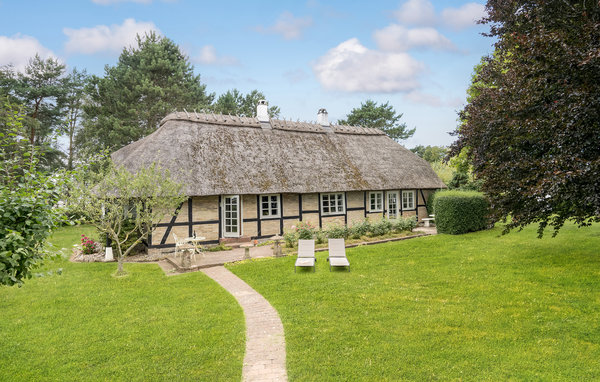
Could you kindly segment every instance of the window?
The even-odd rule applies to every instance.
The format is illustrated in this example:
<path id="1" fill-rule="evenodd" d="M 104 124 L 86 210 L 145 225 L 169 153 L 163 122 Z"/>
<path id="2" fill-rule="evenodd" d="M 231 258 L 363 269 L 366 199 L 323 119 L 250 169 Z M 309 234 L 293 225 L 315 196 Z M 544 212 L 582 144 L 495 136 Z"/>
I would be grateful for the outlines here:
<path id="1" fill-rule="evenodd" d="M 372 212 L 379 212 L 383 211 L 383 193 L 381 192 L 370 192 L 369 195 L 370 205 L 369 203 L 370 207 L 369 211 Z"/>
<path id="2" fill-rule="evenodd" d="M 398 191 L 389 191 L 387 192 L 388 206 L 388 218 L 391 219 L 396 219 L 398 216 Z"/>
<path id="3" fill-rule="evenodd" d="M 276 218 L 280 216 L 280 200 L 278 194 L 274 194 L 272 195 L 261 195 L 261 218 Z"/>
<path id="4" fill-rule="evenodd" d="M 403 210 L 411 210 L 415 209 L 415 191 L 410 190 L 412 191 L 402 191 L 402 204 Z"/>
<path id="5" fill-rule="evenodd" d="M 344 193 L 331 193 L 329 194 L 321 194 L 321 210 L 323 215 L 339 214 L 343 214 L 345 211 Z"/>

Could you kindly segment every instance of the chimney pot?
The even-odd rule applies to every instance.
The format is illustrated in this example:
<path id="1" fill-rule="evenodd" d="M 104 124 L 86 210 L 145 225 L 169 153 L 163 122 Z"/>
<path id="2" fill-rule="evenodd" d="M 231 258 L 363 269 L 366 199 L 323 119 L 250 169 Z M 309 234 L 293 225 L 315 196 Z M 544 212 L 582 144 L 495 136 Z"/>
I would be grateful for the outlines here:
<path id="1" fill-rule="evenodd" d="M 329 126 L 328 115 L 326 109 L 322 108 L 320 109 L 319 110 L 317 116 L 317 123 L 322 126 Z"/>
<path id="2" fill-rule="evenodd" d="M 257 117 L 260 123 L 261 122 L 269 122 L 270 118 L 269 119 L 268 106 L 268 102 L 265 100 L 259 100 L 257 106 Z"/>

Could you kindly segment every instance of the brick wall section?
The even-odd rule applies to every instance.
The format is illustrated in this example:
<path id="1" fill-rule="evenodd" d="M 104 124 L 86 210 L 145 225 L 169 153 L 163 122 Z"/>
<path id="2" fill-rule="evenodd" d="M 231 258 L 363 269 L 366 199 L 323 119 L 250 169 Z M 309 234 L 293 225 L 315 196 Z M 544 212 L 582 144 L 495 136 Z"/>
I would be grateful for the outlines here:
<path id="1" fill-rule="evenodd" d="M 299 194 L 283 194 L 283 206 L 284 216 L 299 216 Z M 305 209 L 304 205 L 302 209 Z"/>
<path id="2" fill-rule="evenodd" d="M 364 192 L 360 191 L 357 191 L 353 192 L 348 192 L 346 193 L 347 203 L 347 207 L 350 208 L 362 208 L 364 205 Z"/>
<path id="3" fill-rule="evenodd" d="M 312 194 L 302 194 L 303 211 L 304 210 L 311 210 L 315 211 L 319 209 L 319 207 L 318 194 L 314 193 Z"/>
<path id="4" fill-rule="evenodd" d="M 325 230 L 326 229 L 331 226 L 341 225 L 345 225 L 345 220 L 344 216 L 339 216 L 329 217 L 323 216 L 322 219 L 322 226 Z"/>

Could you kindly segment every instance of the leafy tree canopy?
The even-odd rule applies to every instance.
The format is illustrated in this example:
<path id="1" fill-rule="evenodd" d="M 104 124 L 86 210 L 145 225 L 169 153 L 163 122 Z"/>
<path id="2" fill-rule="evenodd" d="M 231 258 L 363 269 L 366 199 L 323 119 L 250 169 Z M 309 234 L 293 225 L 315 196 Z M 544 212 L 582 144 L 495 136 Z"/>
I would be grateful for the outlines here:
<path id="1" fill-rule="evenodd" d="M 78 143 L 95 152 L 105 148 L 112 150 L 116 150 L 149 134 L 156 130 L 161 119 L 175 109 L 186 109 L 190 110 L 206 108 L 212 103 L 214 95 L 206 93 L 206 86 L 201 84 L 200 77 L 193 74 L 193 68 L 188 59 L 173 41 L 153 32 L 137 37 L 137 46 L 124 49 L 115 67 L 105 66 L 105 77 L 92 76 L 87 90 L 90 100 L 84 107 L 84 126 L 77 138 Z"/>
<path id="2" fill-rule="evenodd" d="M 66 92 L 65 87 L 65 65 L 53 58 L 43 59 L 37 53 L 28 63 L 22 73 L 17 71 L 11 66 L 4 66 L 0 72 L 0 94 L 8 98 L 13 105 L 19 105 L 24 113 L 21 123 L 27 131 L 27 136 L 31 145 L 38 147 L 42 154 L 39 158 L 39 164 L 48 169 L 55 169 L 62 166 L 63 153 L 58 149 L 56 139 L 61 133 L 61 128 L 63 121 L 63 110 Z"/>
<path id="3" fill-rule="evenodd" d="M 216 113 L 251 117 L 255 117 L 258 101 L 266 99 L 263 93 L 256 90 L 254 90 L 245 95 L 236 89 L 233 89 L 221 95 L 212 106 L 212 110 Z M 278 106 L 270 106 L 268 110 L 271 118 L 276 118 L 279 116 L 280 110 Z"/>
<path id="4" fill-rule="evenodd" d="M 486 8 L 489 16 L 482 22 L 490 26 L 489 36 L 496 38 L 494 57 L 486 57 L 472 81 L 485 86 L 477 86 L 460 116 L 463 122 L 457 131 L 458 139 L 453 146 L 454 155 L 466 146 L 476 176 L 483 181 L 483 189 L 489 196 L 495 218 L 513 217 L 506 230 L 538 222 L 540 237 L 547 225 L 553 226 L 555 235 L 567 219 L 573 219 L 581 226 L 600 220 L 600 52 L 600 6 L 597 1 L 488 0 Z"/>
<path id="5" fill-rule="evenodd" d="M 403 114 L 401 113 L 397 114 L 394 108 L 387 102 L 384 104 L 379 105 L 375 102 L 371 100 L 367 100 L 358 108 L 354 108 L 343 120 L 339 120 L 337 124 L 344 125 L 359 126 L 377 128 L 383 131 L 391 138 L 398 141 L 410 138 L 414 134 L 415 129 L 408 129 L 405 123 L 399 122 Z"/>
<path id="6" fill-rule="evenodd" d="M 80 71 L 75 68 L 66 76 L 64 83 L 65 88 L 64 115 L 64 122 L 62 126 L 62 133 L 68 137 L 69 142 L 67 156 L 67 169 L 72 171 L 76 148 L 74 138 L 81 128 L 81 116 L 84 102 L 85 88 L 89 81 L 89 77 L 85 70 Z"/>
<path id="7" fill-rule="evenodd" d="M 42 262 L 45 253 L 44 244 L 48 236 L 62 218 L 62 212 L 55 207 L 60 197 L 61 178 L 56 174 L 50 177 L 38 171 L 40 154 L 38 149 L 30 144 L 22 134 L 24 130 L 20 111 L 11 104 L 5 98 L 0 105 L 0 285 L 20 285 L 32 275 L 31 271 Z"/>
<path id="8" fill-rule="evenodd" d="M 429 146 L 418 145 L 411 149 L 410 150 L 417 155 L 430 163 L 438 162 L 442 161 L 445 157 L 448 150 L 448 148 L 444 146 L 433 146 L 427 145 Z"/>

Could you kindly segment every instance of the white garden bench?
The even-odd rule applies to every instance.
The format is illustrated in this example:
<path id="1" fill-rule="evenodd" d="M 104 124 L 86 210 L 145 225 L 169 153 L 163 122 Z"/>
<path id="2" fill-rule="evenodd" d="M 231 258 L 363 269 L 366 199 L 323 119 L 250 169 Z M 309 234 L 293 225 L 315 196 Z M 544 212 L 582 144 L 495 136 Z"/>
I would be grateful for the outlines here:
<path id="1" fill-rule="evenodd" d="M 424 225 L 424 227 L 430 227 L 430 223 L 435 221 L 435 219 L 434 215 L 429 215 L 432 217 L 420 219 L 423 221 Z"/>

